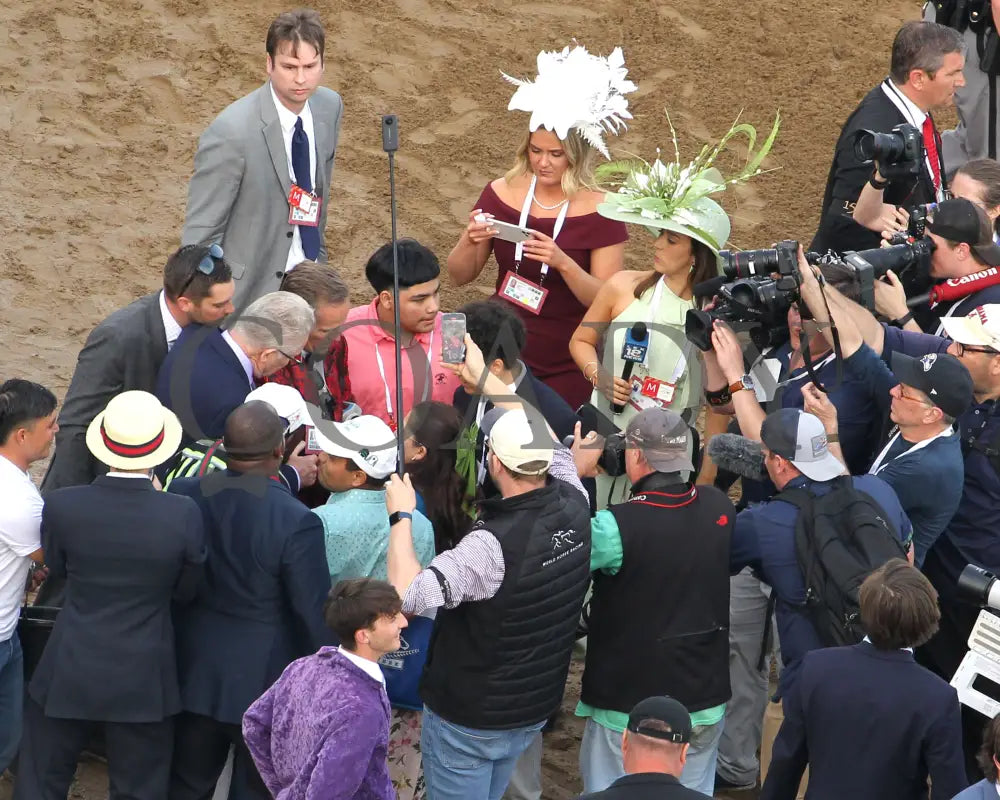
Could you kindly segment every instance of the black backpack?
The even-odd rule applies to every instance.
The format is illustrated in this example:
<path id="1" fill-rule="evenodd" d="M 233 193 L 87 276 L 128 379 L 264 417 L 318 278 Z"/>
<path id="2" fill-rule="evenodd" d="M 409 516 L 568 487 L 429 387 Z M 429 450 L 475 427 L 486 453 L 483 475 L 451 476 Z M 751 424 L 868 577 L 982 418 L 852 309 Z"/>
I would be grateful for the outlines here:
<path id="1" fill-rule="evenodd" d="M 870 574 L 892 558 L 906 558 L 906 551 L 886 513 L 872 497 L 855 488 L 849 475 L 834 479 L 832 491 L 822 496 L 813 495 L 805 488 L 788 489 L 777 494 L 773 499 L 788 502 L 799 509 L 795 530 L 796 556 L 806 584 L 806 609 L 820 638 L 826 647 L 860 643 L 865 634 L 861 626 L 858 594 L 861 584 Z"/>

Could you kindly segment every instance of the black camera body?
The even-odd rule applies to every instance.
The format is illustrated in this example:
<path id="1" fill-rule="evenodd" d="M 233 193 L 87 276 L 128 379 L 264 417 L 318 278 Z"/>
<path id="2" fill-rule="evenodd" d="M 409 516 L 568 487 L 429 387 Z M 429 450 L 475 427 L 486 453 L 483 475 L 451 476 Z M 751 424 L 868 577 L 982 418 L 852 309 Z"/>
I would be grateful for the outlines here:
<path id="1" fill-rule="evenodd" d="M 854 140 L 854 153 L 856 158 L 864 164 L 878 161 L 880 174 L 888 181 L 907 179 L 919 175 L 921 162 L 924 157 L 924 144 L 921 130 L 910 124 L 902 123 L 894 127 L 890 133 L 881 133 L 869 130 L 863 130 L 856 132 Z"/>
<path id="2" fill-rule="evenodd" d="M 695 309 L 686 312 L 685 333 L 689 341 L 704 352 L 712 350 L 711 337 L 713 320 L 719 319 L 735 327 L 748 329 L 752 340 L 759 349 L 781 345 L 788 339 L 787 316 L 789 308 L 798 299 L 799 281 L 797 253 L 799 244 L 792 240 L 784 240 L 771 249 L 735 252 L 722 250 L 719 254 L 724 275 L 732 280 L 719 287 L 715 304 L 709 312 Z"/>

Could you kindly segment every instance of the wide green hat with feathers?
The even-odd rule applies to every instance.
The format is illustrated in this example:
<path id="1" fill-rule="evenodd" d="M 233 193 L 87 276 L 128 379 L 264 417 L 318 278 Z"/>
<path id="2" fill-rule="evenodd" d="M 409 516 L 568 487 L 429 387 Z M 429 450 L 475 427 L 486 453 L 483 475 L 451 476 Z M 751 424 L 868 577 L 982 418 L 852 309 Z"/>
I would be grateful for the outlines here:
<path id="1" fill-rule="evenodd" d="M 772 129 L 768 137 L 756 152 L 757 132 L 753 126 L 736 121 L 714 148 L 706 144 L 696 158 L 684 167 L 681 163 L 676 133 L 668 117 L 675 155 L 674 161 L 661 161 L 658 149 L 656 161 L 650 163 L 638 158 L 617 161 L 599 166 L 595 171 L 595 177 L 601 185 L 616 190 L 607 192 L 597 211 L 604 217 L 643 226 L 655 236 L 663 230 L 671 230 L 688 236 L 706 245 L 716 253 L 726 245 L 731 229 L 730 220 L 723 208 L 708 195 L 724 192 L 727 186 L 745 182 L 762 172 L 760 165 L 773 146 L 780 124 L 780 114 L 776 114 Z M 714 164 L 717 158 L 733 137 L 745 135 L 748 141 L 748 154 L 746 164 L 738 174 L 726 178 Z"/>

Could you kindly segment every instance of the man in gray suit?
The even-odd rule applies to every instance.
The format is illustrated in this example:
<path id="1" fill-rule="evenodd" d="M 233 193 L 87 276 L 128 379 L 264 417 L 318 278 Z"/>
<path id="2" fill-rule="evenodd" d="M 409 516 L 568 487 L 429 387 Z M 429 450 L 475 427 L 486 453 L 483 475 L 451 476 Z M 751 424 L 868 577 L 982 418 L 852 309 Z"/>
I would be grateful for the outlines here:
<path id="1" fill-rule="evenodd" d="M 260 296 L 278 290 L 283 274 L 304 260 L 327 261 L 323 238 L 330 195 L 330 183 L 343 106 L 339 94 L 318 84 L 323 76 L 325 35 L 318 13 L 304 9 L 279 15 L 270 26 L 266 40 L 266 68 L 269 79 L 264 85 L 225 108 L 200 137 L 190 184 L 182 243 L 220 242 L 237 276 L 236 308 L 243 309 Z"/>
<path id="2" fill-rule="evenodd" d="M 168 351 L 184 327 L 193 322 L 218 326 L 233 309 L 234 284 L 231 271 L 218 247 L 192 245 L 182 247 L 170 257 L 164 269 L 163 289 L 145 296 L 114 312 L 93 329 L 78 357 L 78 361 L 58 419 L 60 429 L 56 436 L 56 450 L 42 484 L 43 494 L 63 487 L 91 483 L 96 476 L 107 471 L 92 456 L 85 442 L 87 426 L 115 395 L 128 390 L 155 391 L 158 371 Z"/>

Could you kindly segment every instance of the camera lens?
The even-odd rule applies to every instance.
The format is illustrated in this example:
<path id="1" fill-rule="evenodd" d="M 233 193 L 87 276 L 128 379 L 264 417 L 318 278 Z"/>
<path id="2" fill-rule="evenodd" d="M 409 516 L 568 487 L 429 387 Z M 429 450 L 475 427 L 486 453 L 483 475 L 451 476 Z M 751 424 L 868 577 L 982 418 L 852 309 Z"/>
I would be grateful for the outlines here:
<path id="1" fill-rule="evenodd" d="M 894 164 L 900 161 L 905 152 L 905 143 L 900 135 L 893 133 L 879 133 L 868 130 L 858 131 L 855 137 L 854 146 L 855 156 L 861 161 L 867 163 L 877 160 L 882 164 Z"/>
<path id="2" fill-rule="evenodd" d="M 719 257 L 723 266 L 724 274 L 731 279 L 752 278 L 769 275 L 778 268 L 778 257 L 776 249 L 760 249 L 762 250 L 738 251 L 720 251 Z"/>

